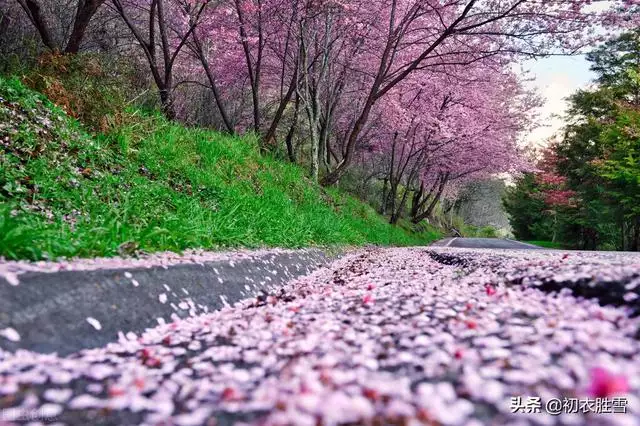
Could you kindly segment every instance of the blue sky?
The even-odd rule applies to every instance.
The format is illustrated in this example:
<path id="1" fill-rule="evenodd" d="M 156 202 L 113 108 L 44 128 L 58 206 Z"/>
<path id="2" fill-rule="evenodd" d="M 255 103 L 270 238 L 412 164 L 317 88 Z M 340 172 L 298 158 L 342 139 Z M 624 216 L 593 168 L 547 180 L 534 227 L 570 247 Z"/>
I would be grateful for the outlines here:
<path id="1" fill-rule="evenodd" d="M 531 84 L 544 99 L 546 104 L 540 109 L 540 122 L 545 124 L 525 137 L 526 142 L 537 145 L 543 144 L 563 127 L 563 116 L 567 105 L 565 99 L 578 89 L 587 87 L 596 76 L 589 69 L 589 64 L 585 59 L 583 54 L 575 56 L 557 56 L 526 61 L 523 68 L 530 71 L 531 76 L 536 78 Z M 612 6 L 613 2 L 605 0 L 593 1 L 590 9 L 594 12 L 604 11 Z"/>
<path id="2" fill-rule="evenodd" d="M 563 126 L 562 116 L 567 106 L 565 99 L 577 89 L 587 87 L 595 76 L 589 69 L 589 65 L 583 56 L 556 56 L 525 62 L 524 69 L 530 71 L 530 75 L 536 79 L 528 85 L 535 88 L 545 101 L 544 106 L 539 111 L 540 122 L 544 125 L 534 130 L 525 138 L 528 143 L 536 145 L 543 144 Z"/>

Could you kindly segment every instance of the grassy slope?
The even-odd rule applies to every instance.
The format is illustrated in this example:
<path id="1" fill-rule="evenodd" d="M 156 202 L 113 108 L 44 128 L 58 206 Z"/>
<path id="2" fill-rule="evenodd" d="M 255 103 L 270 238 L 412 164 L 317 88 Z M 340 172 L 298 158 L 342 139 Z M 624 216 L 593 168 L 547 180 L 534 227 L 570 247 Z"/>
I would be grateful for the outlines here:
<path id="1" fill-rule="evenodd" d="M 566 247 L 563 244 L 549 241 L 526 241 L 527 243 L 535 245 L 541 247 L 553 249 L 562 249 Z"/>
<path id="2" fill-rule="evenodd" d="M 261 156 L 254 141 L 249 138 L 231 137 L 203 129 L 189 129 L 158 117 L 128 117 L 112 134 L 92 137 L 76 122 L 40 95 L 27 89 L 16 80 L 0 79 L 0 257 L 33 259 L 78 256 L 109 256 L 137 251 L 182 250 L 188 248 L 252 247 L 265 246 L 295 247 L 318 245 L 377 243 L 398 245 L 425 244 L 440 236 L 434 230 L 417 234 L 400 227 L 392 227 L 370 207 L 336 190 L 323 190 L 307 181 L 301 168 Z"/>

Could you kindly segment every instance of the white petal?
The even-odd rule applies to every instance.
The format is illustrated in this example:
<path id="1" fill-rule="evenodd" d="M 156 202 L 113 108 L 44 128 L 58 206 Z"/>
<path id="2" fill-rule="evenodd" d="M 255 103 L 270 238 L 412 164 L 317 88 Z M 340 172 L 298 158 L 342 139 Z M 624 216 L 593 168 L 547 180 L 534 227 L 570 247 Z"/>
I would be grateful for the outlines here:
<path id="1" fill-rule="evenodd" d="M 91 317 L 87 317 L 86 320 L 89 324 L 93 326 L 96 330 L 101 330 L 102 328 L 101 323 L 97 320 L 96 319 Z"/>
<path id="2" fill-rule="evenodd" d="M 17 342 L 21 340 L 20 334 L 14 329 L 10 327 L 0 330 L 0 336 L 4 337 L 8 340 L 9 340 L 13 342 Z"/>

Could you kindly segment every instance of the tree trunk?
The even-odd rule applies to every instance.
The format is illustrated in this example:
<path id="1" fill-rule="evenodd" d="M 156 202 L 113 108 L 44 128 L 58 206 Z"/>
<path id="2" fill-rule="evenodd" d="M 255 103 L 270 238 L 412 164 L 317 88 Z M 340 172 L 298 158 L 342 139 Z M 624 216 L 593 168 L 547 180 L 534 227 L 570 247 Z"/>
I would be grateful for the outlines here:
<path id="1" fill-rule="evenodd" d="M 74 20 L 73 29 L 64 52 L 74 54 L 78 52 L 83 39 L 91 19 L 98 9 L 104 2 L 106 0 L 79 0 L 76 15 Z"/>
<path id="2" fill-rule="evenodd" d="M 424 191 L 424 182 L 421 182 L 418 191 L 415 191 L 413 197 L 412 202 L 412 206 L 410 216 L 413 218 L 417 216 L 419 212 L 420 206 L 420 201 L 423 195 Z"/>
<path id="3" fill-rule="evenodd" d="M 17 0 L 38 32 L 44 45 L 52 51 L 59 51 L 60 49 L 51 36 L 50 31 L 41 12 L 40 6 L 36 0 Z"/>
<path id="4" fill-rule="evenodd" d="M 349 136 L 347 143 L 347 148 L 345 152 L 345 156 L 335 169 L 325 175 L 321 182 L 322 186 L 335 186 L 347 170 L 351 163 L 355 150 L 356 142 L 365 124 L 369 117 L 373 104 L 373 100 L 367 100 L 363 111 L 357 120 Z"/>
<path id="5" fill-rule="evenodd" d="M 273 119 L 261 145 L 261 149 L 264 153 L 270 148 L 275 149 L 277 144 L 275 136 L 277 128 L 284 114 L 286 107 L 289 103 L 295 91 L 297 85 L 298 73 L 296 68 L 286 93 L 279 103 L 278 109 L 277 109 Z M 296 100 L 296 115 L 298 106 L 298 100 Z M 286 147 L 289 151 L 289 146 Z"/>
<path id="6" fill-rule="evenodd" d="M 248 35 L 245 27 L 246 23 L 242 7 L 240 0 L 235 0 L 235 6 L 239 21 L 239 30 L 241 42 L 243 49 L 251 88 L 252 94 L 254 129 L 256 134 L 260 135 L 260 114 L 259 93 L 262 55 L 264 46 L 263 39 L 262 24 L 261 15 L 258 19 L 258 50 L 255 64 L 253 63 L 248 39 Z M 258 13 L 261 13 L 260 1 L 258 3 Z"/>
<path id="7" fill-rule="evenodd" d="M 430 199 L 436 190 L 440 182 L 440 177 L 438 177 L 433 183 L 427 192 L 421 191 L 420 195 L 417 199 L 417 204 L 412 210 L 412 214 L 411 216 L 413 222 L 420 214 L 428 200 Z"/>
<path id="8" fill-rule="evenodd" d="M 310 176 L 313 182 L 318 182 L 319 166 L 319 148 L 320 142 L 316 124 L 313 120 L 313 117 L 309 116 L 309 122 L 311 149 L 310 158 L 311 162 L 310 169 Z"/>
<path id="9" fill-rule="evenodd" d="M 388 179 L 389 178 L 385 177 L 383 183 L 382 198 L 381 203 L 380 214 L 384 216 L 386 215 L 387 211 L 387 206 L 388 186 Z"/>
<path id="10" fill-rule="evenodd" d="M 407 182 L 407 186 L 405 186 L 402 197 L 398 206 L 397 211 L 393 213 L 390 223 L 394 225 L 398 222 L 401 217 L 406 205 L 407 200 L 407 196 L 409 192 L 409 188 L 411 184 L 411 182 Z M 414 179 L 410 179 L 411 181 Z"/>
<path id="11" fill-rule="evenodd" d="M 172 92 L 172 88 L 168 88 L 167 86 L 164 86 L 159 89 L 162 109 L 163 113 L 167 119 L 172 120 L 176 118 L 176 113 L 174 108 Z"/>
<path id="12" fill-rule="evenodd" d="M 195 16 L 191 18 L 188 31 L 181 35 L 177 45 L 170 43 L 168 34 L 170 30 L 164 16 L 164 5 L 163 0 L 152 0 L 149 10 L 148 23 L 147 27 L 138 26 L 136 21 L 130 16 L 120 0 L 112 0 L 114 7 L 134 36 L 144 53 L 159 94 L 163 112 L 167 118 L 172 119 L 176 117 L 173 101 L 173 65 L 180 52 L 192 35 L 207 4 L 203 3 L 199 7 Z M 156 49 L 159 45 L 163 57 L 162 66 L 158 65 L 156 54 Z M 156 25 L 160 36 L 159 44 L 155 33 Z M 148 38 L 142 33 L 148 31 Z"/>
<path id="13" fill-rule="evenodd" d="M 293 137 L 297 126 L 299 111 L 300 97 L 296 96 L 294 111 L 294 115 L 293 120 L 285 139 L 287 149 L 288 157 L 291 163 L 296 163 L 296 158 L 295 149 L 293 143 Z"/>
<path id="14" fill-rule="evenodd" d="M 224 124 L 228 132 L 232 134 L 236 132 L 227 112 L 226 108 L 222 101 L 221 96 L 212 71 L 208 61 L 207 60 L 204 50 L 195 30 L 192 35 L 197 51 L 197 55 L 199 58 L 208 80 L 218 109 L 222 118 Z"/>
<path id="15" fill-rule="evenodd" d="M 398 184 L 394 180 L 390 180 L 390 189 L 388 194 L 389 200 L 389 207 L 391 211 L 390 222 L 392 224 L 398 221 L 397 214 L 397 206 L 398 188 Z"/>
<path id="16" fill-rule="evenodd" d="M 295 127 L 296 126 L 292 125 L 286 137 L 286 144 L 288 157 L 290 162 L 292 163 L 296 163 L 296 156 L 295 151 L 292 140 Z"/>
<path id="17" fill-rule="evenodd" d="M 412 219 L 412 223 L 416 224 L 423 220 L 431 215 L 444 190 L 444 189 L 449 178 L 449 173 L 446 173 L 442 178 L 439 184 L 437 193 L 436 193 L 427 209 L 423 213 Z"/>

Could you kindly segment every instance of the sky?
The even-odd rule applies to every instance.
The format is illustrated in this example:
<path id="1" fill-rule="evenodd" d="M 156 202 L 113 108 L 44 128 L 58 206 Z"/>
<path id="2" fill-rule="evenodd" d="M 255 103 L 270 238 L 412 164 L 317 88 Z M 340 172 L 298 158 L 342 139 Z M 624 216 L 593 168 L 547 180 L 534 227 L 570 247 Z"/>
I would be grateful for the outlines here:
<path id="1" fill-rule="evenodd" d="M 535 88 L 545 102 L 544 106 L 540 109 L 540 121 L 544 125 L 530 133 L 524 140 L 529 144 L 542 145 L 562 128 L 564 123 L 562 117 L 567 107 L 566 98 L 578 89 L 587 87 L 596 76 L 589 69 L 589 64 L 583 55 L 576 56 L 557 56 L 525 61 L 523 68 L 530 71 L 531 76 L 535 77 L 535 81 L 531 83 L 531 87 Z M 612 1 L 601 0 L 591 4 L 590 11 L 597 12 L 606 10 L 612 6 Z"/>
<path id="2" fill-rule="evenodd" d="M 562 117 L 567 106 L 566 98 L 578 89 L 587 87 L 596 76 L 589 69 L 589 65 L 582 54 L 581 56 L 558 56 L 526 61 L 523 68 L 530 71 L 530 76 L 536 80 L 527 84 L 535 89 L 545 102 L 539 111 L 539 118 L 542 126 L 536 129 L 526 137 L 526 143 L 533 145 L 540 146 L 561 129 L 564 123 Z"/>

